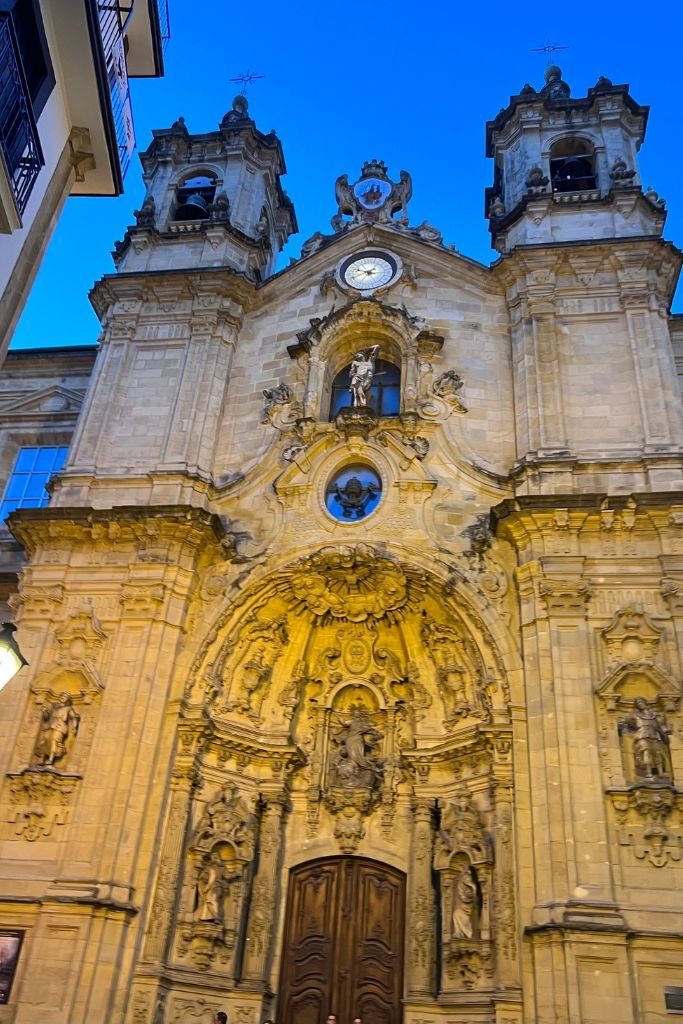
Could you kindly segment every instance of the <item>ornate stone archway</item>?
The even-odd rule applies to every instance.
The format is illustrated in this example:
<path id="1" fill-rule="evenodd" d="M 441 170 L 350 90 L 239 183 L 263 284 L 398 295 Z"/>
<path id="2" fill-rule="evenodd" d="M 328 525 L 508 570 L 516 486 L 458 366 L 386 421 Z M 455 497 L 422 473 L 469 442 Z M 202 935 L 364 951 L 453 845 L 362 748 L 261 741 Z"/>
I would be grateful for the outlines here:
<path id="1" fill-rule="evenodd" d="M 282 951 L 290 949 L 284 906 L 290 873 L 312 859 L 353 857 L 386 864 L 406 877 L 405 1006 L 416 1008 L 436 999 L 445 1007 L 464 1006 L 473 991 L 493 1008 L 496 991 L 515 984 L 517 977 L 512 828 L 512 750 L 508 679 L 487 618 L 495 623 L 495 611 L 463 582 L 381 549 L 362 544 L 329 546 L 305 554 L 264 579 L 216 616 L 186 684 L 172 799 L 145 955 L 229 989 L 236 988 L 253 1015 L 281 1011 L 268 1003 L 268 991 L 278 994 Z M 231 809 L 220 826 L 211 814 L 215 807 Z"/>

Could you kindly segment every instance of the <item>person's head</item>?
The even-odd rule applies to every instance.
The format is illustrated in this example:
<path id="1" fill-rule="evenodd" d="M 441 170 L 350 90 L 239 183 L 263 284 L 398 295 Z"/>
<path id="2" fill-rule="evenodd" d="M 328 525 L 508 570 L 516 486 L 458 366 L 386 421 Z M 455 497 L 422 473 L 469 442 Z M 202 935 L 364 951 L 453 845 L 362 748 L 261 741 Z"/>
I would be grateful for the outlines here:
<path id="1" fill-rule="evenodd" d="M 215 1015 L 215 1024 L 227 1024 L 228 1019 L 227 1014 L 223 1011 L 218 1011 Z"/>

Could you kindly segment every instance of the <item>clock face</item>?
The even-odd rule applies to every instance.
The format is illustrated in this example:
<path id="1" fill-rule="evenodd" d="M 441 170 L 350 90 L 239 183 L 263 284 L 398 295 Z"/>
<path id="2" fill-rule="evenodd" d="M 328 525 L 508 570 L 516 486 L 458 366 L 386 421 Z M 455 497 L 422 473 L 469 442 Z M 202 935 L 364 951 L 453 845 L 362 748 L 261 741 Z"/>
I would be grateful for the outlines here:
<path id="1" fill-rule="evenodd" d="M 398 268 L 397 260 L 391 254 L 381 251 L 369 250 L 360 254 L 349 257 L 342 263 L 339 269 L 340 278 L 344 284 L 359 291 L 371 291 L 387 285 L 397 276 Z"/>

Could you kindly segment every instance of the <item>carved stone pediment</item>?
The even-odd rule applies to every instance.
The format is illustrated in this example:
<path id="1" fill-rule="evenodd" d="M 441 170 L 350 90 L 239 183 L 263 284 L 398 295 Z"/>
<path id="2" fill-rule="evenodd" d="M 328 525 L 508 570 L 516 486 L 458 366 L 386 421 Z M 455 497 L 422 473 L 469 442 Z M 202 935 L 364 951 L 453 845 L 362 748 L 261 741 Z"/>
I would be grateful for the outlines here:
<path id="1" fill-rule="evenodd" d="M 654 661 L 663 631 L 655 625 L 640 605 L 628 605 L 618 611 L 609 626 L 601 632 L 607 650 L 610 664 L 645 662 Z"/>
<path id="2" fill-rule="evenodd" d="M 451 800 L 441 805 L 441 824 L 435 845 L 434 862 L 435 870 L 445 870 L 451 867 L 454 860 L 459 854 L 465 854 L 470 864 L 490 863 L 492 859 L 491 839 L 485 827 L 482 815 L 470 794 L 466 790 L 460 789 Z"/>
<path id="3" fill-rule="evenodd" d="M 63 665 L 74 666 L 81 666 L 87 663 L 93 663 L 99 655 L 107 635 L 100 623 L 91 605 L 87 604 L 72 615 L 59 627 L 55 631 L 55 636 L 59 647 L 58 662 Z"/>

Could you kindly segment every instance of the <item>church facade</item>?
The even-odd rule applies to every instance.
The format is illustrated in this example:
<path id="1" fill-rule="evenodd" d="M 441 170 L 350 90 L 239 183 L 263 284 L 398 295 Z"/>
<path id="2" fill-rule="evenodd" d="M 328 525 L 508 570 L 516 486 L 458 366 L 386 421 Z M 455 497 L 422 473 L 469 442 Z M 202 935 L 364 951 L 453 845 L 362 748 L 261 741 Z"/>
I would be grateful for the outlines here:
<path id="1" fill-rule="evenodd" d="M 436 227 L 410 224 L 411 177 L 372 159 L 356 179 L 338 178 L 332 231 L 307 240 L 300 259 L 276 274 L 275 255 L 297 227 L 278 138 L 259 131 L 240 96 L 217 130 L 193 136 L 182 119 L 155 134 L 142 158 L 147 196 L 114 256 L 118 266 L 91 293 L 103 330 L 92 373 L 87 353 L 61 364 L 61 386 L 34 372 L 44 403 L 16 397 L 21 358 L 8 364 L 13 386 L 0 385 L 0 417 L 7 444 L 69 446 L 46 507 L 17 506 L 7 521 L 26 558 L 12 608 L 28 666 L 0 696 L 0 930 L 1 1024 L 208 1024 L 224 1009 L 232 1024 L 352 1024 L 576 1024 L 664 1022 L 683 1009 L 683 665 L 683 407 L 675 362 L 683 331 L 669 312 L 681 256 L 662 236 L 665 204 L 639 180 L 638 157 L 648 111 L 606 78 L 577 98 L 552 66 L 540 92 L 527 85 L 486 128 L 495 177 L 486 204 L 497 260 L 486 268 L 445 246 Z"/>

